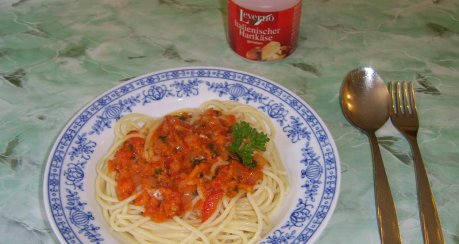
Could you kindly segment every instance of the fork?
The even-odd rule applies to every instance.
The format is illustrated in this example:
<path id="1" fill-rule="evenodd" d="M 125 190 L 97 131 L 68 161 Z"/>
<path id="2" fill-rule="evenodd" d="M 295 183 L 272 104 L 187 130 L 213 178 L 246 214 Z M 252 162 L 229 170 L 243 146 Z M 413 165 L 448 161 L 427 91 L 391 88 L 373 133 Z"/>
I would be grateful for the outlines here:
<path id="1" fill-rule="evenodd" d="M 390 113 L 390 117 L 393 124 L 407 140 L 410 144 L 413 156 L 416 180 L 420 221 L 425 244 L 441 244 L 445 243 L 434 197 L 432 193 L 425 167 L 422 159 L 417 141 L 417 136 L 419 128 L 419 121 L 416 109 L 414 90 L 412 82 L 399 82 L 398 80 L 394 86 L 392 80 L 389 84 L 389 92 L 392 98 L 393 104 L 393 108 Z"/>

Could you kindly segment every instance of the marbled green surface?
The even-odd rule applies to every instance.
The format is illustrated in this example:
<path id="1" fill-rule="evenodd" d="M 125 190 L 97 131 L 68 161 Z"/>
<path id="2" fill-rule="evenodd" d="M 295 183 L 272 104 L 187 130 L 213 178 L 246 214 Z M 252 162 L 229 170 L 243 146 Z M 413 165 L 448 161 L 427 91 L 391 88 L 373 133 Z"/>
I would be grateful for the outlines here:
<path id="1" fill-rule="evenodd" d="M 73 114 L 97 95 L 128 78 L 167 68 L 209 65 L 237 69 L 265 77 L 289 88 L 305 100 L 324 120 L 334 137 L 340 154 L 342 170 L 341 193 L 335 212 L 317 243 L 379 243 L 375 213 L 370 148 L 366 137 L 347 123 L 339 108 L 339 91 L 342 79 L 348 71 L 358 66 L 373 66 L 385 80 L 413 80 L 416 88 L 421 127 L 418 138 L 439 210 L 447 243 L 459 243 L 459 2 L 447 0 L 390 0 L 386 1 L 342 0 L 304 1 L 298 50 L 287 59 L 276 63 L 255 63 L 242 60 L 229 49 L 225 35 L 225 1 L 205 0 L 190 1 L 182 0 L 70 0 L 3 0 L 0 4 L 0 243 L 57 243 L 44 212 L 42 192 L 42 179 L 48 153 L 57 135 Z M 422 243 L 417 205 L 413 166 L 408 145 L 389 123 L 378 132 L 383 157 L 394 196 L 404 243 Z"/>

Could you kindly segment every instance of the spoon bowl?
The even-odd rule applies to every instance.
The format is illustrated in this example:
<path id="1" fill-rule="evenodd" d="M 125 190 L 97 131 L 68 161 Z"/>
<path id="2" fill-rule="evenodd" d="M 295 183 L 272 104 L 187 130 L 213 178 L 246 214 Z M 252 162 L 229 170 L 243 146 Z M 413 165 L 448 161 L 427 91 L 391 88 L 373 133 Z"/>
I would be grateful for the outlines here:
<path id="1" fill-rule="evenodd" d="M 390 188 L 381 155 L 377 139 L 375 133 L 388 120 L 392 102 L 391 98 L 385 83 L 374 69 L 366 67 L 352 70 L 344 79 L 341 89 L 341 105 L 343 113 L 349 122 L 364 132 L 369 138 L 373 159 L 373 166 L 376 213 L 378 223 L 380 238 L 382 244 L 397 244 L 401 243 L 399 228 L 394 204 Z"/>
<path id="2" fill-rule="evenodd" d="M 353 70 L 346 76 L 342 86 L 341 94 L 341 103 L 343 112 L 348 121 L 365 132 L 370 131 L 374 132 L 381 127 L 388 120 L 391 107 L 391 99 L 385 83 L 379 75 L 371 68 L 365 68 L 367 67 Z"/>

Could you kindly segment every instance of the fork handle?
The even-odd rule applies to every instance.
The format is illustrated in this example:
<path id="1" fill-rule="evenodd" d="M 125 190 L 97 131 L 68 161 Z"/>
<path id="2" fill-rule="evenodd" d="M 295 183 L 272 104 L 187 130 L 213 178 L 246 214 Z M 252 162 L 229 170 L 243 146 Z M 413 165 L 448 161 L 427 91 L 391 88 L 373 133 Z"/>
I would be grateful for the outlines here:
<path id="1" fill-rule="evenodd" d="M 420 221 L 424 239 L 424 243 L 429 244 L 441 244 L 445 243 L 441 225 L 435 201 L 430 185 L 427 174 L 419 148 L 416 138 L 409 135 L 405 135 L 412 149 L 413 155 L 417 189 L 418 200 Z"/>
<path id="2" fill-rule="evenodd" d="M 374 168 L 373 172 L 374 174 L 374 185 L 376 208 L 377 218 L 381 243 L 384 244 L 400 244 L 401 240 L 395 207 L 386 173 L 383 163 L 377 139 L 374 133 L 368 133 L 370 143 L 372 151 Z"/>

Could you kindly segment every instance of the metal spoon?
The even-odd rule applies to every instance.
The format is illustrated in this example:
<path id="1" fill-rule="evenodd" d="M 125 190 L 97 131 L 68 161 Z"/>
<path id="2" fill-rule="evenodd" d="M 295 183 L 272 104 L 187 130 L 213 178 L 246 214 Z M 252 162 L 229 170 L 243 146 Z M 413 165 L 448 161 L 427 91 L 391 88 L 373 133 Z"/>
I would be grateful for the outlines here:
<path id="1" fill-rule="evenodd" d="M 349 122 L 366 134 L 369 138 L 373 156 L 374 174 L 374 186 L 377 218 L 381 243 L 386 244 L 394 244 L 401 243 L 399 228 L 394 204 L 392 196 L 375 133 L 388 120 L 392 102 L 385 83 L 379 76 L 374 69 L 365 67 L 353 70 L 346 75 L 341 88 L 341 105 L 343 113 Z"/>

